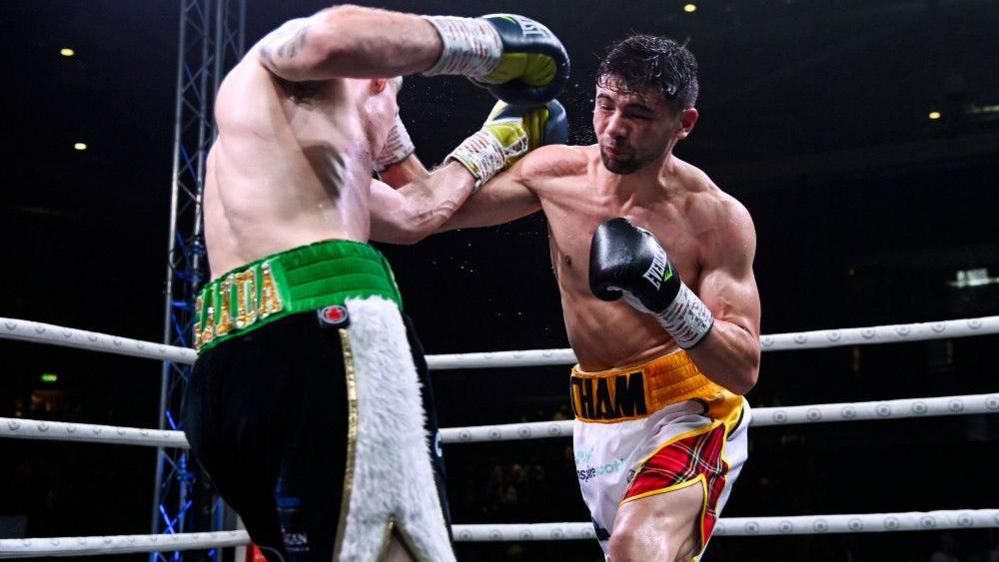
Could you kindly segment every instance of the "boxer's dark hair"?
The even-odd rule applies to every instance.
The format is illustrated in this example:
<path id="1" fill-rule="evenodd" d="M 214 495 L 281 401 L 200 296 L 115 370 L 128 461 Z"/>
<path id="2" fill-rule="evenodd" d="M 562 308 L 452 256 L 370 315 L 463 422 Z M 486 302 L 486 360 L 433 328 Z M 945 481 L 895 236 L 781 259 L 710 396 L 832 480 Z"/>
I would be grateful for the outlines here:
<path id="1" fill-rule="evenodd" d="M 640 92 L 651 89 L 660 93 L 674 112 L 693 107 L 697 99 L 699 88 L 697 77 L 697 61 L 686 45 L 664 37 L 641 34 L 635 34 L 612 44 L 598 67 L 597 85 L 624 93 Z"/>

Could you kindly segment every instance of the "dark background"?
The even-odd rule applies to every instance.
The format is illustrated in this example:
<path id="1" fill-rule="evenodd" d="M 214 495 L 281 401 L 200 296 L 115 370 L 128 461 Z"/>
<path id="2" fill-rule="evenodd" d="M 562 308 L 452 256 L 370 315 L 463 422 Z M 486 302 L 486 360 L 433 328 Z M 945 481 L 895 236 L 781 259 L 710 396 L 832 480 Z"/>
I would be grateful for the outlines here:
<path id="1" fill-rule="evenodd" d="M 700 167 L 747 206 L 755 220 L 760 242 L 755 267 L 763 305 L 763 333 L 999 315 L 999 284 L 959 289 L 948 284 L 960 270 L 983 269 L 998 277 L 999 114 L 980 109 L 999 105 L 999 4 L 993 1 L 785 0 L 710 1 L 688 15 L 677 1 L 383 2 L 376 5 L 415 12 L 466 15 L 510 11 L 537 18 L 562 38 L 573 60 L 573 78 L 563 95 L 577 143 L 590 143 L 593 70 L 607 43 L 635 30 L 686 39 L 701 63 L 700 122 L 676 154 Z M 0 314 L 155 341 L 161 340 L 177 48 L 177 2 L 162 0 L 8 0 L 0 4 L 0 31 L 5 63 L 0 230 L 5 255 L 0 270 Z M 965 417 L 760 429 L 751 434 L 751 456 L 725 514 L 730 517 L 999 507 L 996 418 Z M 533 216 L 502 227 L 444 234 L 412 247 L 385 247 L 428 353 L 567 347 L 548 251 L 545 219 Z M 155 458 L 148 448 L 0 440 L 0 516 L 27 516 L 27 536 L 147 533 Z M 995 392 L 997 336 L 961 340 L 765 354 L 759 385 L 748 396 L 754 407 Z M 155 362 L 0 340 L 0 415 L 148 427 L 157 424 L 160 367 Z M 451 506 L 456 523 L 585 521 L 567 440 L 447 446 Z M 992 531 L 718 539 L 707 560 L 922 561 L 945 543 L 961 561 L 984 561 L 999 543 Z M 566 415 L 565 368 L 439 372 L 434 381 L 442 426 L 552 419 Z M 415 79 L 405 82 L 401 111 L 425 163 L 436 163 L 483 120 L 493 100 L 460 78 Z M 460 560 L 601 560 L 595 542 L 458 545 Z M 323 2 L 248 0 L 247 37 L 251 43 L 286 19 L 324 8 Z M 58 373 L 56 384 L 41 383 L 41 373 Z M 61 47 L 75 48 L 77 57 L 60 57 Z"/>

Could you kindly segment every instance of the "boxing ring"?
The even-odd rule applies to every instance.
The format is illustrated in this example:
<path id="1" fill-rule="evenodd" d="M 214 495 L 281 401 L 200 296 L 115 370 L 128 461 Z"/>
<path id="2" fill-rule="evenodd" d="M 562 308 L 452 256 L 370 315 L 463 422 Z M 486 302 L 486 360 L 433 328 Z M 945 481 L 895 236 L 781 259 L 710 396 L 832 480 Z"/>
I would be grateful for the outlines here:
<path id="1" fill-rule="evenodd" d="M 999 528 L 999 509 L 963 509 L 920 512 L 721 518 L 715 527 L 714 536 L 766 536 L 848 533 L 871 533 L 986 528 Z M 752 427 L 999 413 L 999 391 L 994 393 L 845 403 L 819 404 L 753 409 Z M 0 558 L 16 558 L 162 552 L 242 546 L 250 542 L 245 530 L 220 532 L 9 539 L 0 540 Z M 764 352 L 925 341 L 999 334 L 999 316 L 944 321 L 763 335 L 760 342 Z M 0 338 L 157 360 L 189 364 L 197 359 L 194 350 L 24 320 L 0 318 Z M 0 417 L 0 437 L 9 438 L 173 448 L 189 448 L 183 432 L 163 430 Z M 453 525 L 455 542 L 539 541 L 596 539 L 592 523 L 563 523 Z M 427 356 L 431 370 L 503 368 L 568 365 L 576 361 L 568 348 Z M 499 425 L 442 428 L 441 442 L 446 444 L 556 438 L 572 436 L 573 420 Z"/>

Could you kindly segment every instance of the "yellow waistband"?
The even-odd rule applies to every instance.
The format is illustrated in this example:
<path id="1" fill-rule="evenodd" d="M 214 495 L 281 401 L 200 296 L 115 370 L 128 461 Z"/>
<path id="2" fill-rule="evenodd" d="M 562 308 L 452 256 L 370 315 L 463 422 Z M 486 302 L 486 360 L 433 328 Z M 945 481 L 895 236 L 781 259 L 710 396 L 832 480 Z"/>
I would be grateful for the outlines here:
<path id="1" fill-rule="evenodd" d="M 668 405 L 695 399 L 703 401 L 709 410 L 715 405 L 727 404 L 726 411 L 737 400 L 741 404 L 741 398 L 713 382 L 700 372 L 685 352 L 681 350 L 657 358 L 647 363 L 631 367 L 594 372 L 581 371 L 578 366 L 573 368 L 570 380 L 572 406 L 577 419 L 586 422 L 612 423 L 642 418 Z"/>

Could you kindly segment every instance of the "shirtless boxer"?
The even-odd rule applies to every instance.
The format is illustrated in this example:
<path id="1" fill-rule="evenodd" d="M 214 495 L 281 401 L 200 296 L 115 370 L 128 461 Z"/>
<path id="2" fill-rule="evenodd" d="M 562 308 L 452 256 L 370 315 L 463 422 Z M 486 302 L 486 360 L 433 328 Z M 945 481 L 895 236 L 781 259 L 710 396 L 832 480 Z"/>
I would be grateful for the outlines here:
<path id="1" fill-rule="evenodd" d="M 252 538 L 271 560 L 369 561 L 391 559 L 437 562 L 454 560 L 430 464 L 416 369 L 401 310 L 401 300 L 387 261 L 367 240 L 412 243 L 437 229 L 476 188 L 542 141 L 565 142 L 565 118 L 552 98 L 568 76 L 568 60 L 558 40 L 539 23 L 515 16 L 472 18 L 425 17 L 347 6 L 289 22 L 267 36 L 228 74 L 217 95 L 215 114 L 220 133 L 209 155 L 204 199 L 206 240 L 213 279 L 198 295 L 193 340 L 199 356 L 192 373 L 184 410 L 185 428 L 192 448 L 224 499 L 241 515 Z M 498 107 L 480 131 L 459 145 L 442 168 L 396 190 L 371 177 L 373 167 L 392 177 L 392 168 L 414 164 L 397 117 L 396 97 L 402 78 L 383 78 L 422 71 L 426 74 L 464 74 L 508 100 L 536 99 L 543 107 L 533 110 Z"/>
<path id="2" fill-rule="evenodd" d="M 700 556 L 747 454 L 748 405 L 742 396 L 758 379 L 760 303 L 752 269 L 756 235 L 748 210 L 716 186 L 704 172 L 672 155 L 674 146 L 689 135 L 698 119 L 696 61 L 687 49 L 668 39 L 636 35 L 612 46 L 598 71 L 593 123 L 599 144 L 584 147 L 550 146 L 531 153 L 472 197 L 445 227 L 491 226 L 543 210 L 549 226 L 551 257 L 560 288 L 567 336 L 579 362 L 571 374 L 571 399 L 578 422 L 574 440 L 579 482 L 602 548 L 612 562 L 688 560 Z"/>

